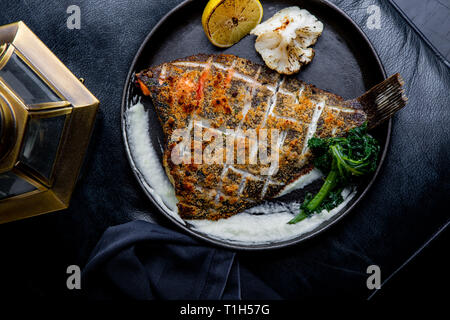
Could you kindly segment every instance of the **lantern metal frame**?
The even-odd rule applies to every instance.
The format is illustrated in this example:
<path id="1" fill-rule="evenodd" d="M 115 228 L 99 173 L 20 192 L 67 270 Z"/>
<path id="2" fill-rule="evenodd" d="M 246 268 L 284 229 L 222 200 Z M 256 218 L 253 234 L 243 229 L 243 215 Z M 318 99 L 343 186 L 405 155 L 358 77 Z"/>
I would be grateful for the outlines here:
<path id="1" fill-rule="evenodd" d="M 99 104 L 98 100 L 82 83 L 44 44 L 22 21 L 0 27 L 0 45 L 8 44 L 2 55 L 0 52 L 0 70 L 6 66 L 13 53 L 32 70 L 61 101 L 32 104 L 27 104 L 13 88 L 0 76 L 0 110 L 5 128 L 9 133 L 5 139 L 14 141 L 5 141 L 2 145 L 10 146 L 6 153 L 0 149 L 0 174 L 10 171 L 34 186 L 36 190 L 23 194 L 10 197 L 0 200 L 0 223 L 11 221 L 67 208 L 74 190 L 93 129 Z M 27 125 L 31 118 L 66 115 L 65 121 L 51 172 L 50 177 L 45 177 L 20 161 L 19 157 L 23 146 Z"/>

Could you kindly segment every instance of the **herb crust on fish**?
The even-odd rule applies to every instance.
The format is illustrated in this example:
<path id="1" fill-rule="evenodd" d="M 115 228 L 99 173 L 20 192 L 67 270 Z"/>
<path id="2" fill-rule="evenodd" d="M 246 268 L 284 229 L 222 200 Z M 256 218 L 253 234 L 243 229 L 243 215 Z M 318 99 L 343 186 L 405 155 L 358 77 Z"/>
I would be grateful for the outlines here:
<path id="1" fill-rule="evenodd" d="M 369 127 L 374 127 L 405 105 L 406 101 L 402 88 L 402 81 L 399 75 L 395 75 L 356 99 L 346 101 L 340 97 L 288 76 L 283 76 L 266 67 L 232 55 L 209 55 L 199 54 L 159 65 L 136 74 L 136 82 L 143 94 L 151 97 L 161 123 L 166 140 L 163 163 L 168 176 L 175 189 L 178 200 L 179 215 L 185 219 L 208 219 L 215 220 L 228 217 L 280 194 L 284 188 L 306 174 L 313 168 L 312 155 L 307 143 L 312 136 L 321 137 L 342 136 L 351 129 L 368 122 Z M 206 150 L 209 144 L 215 143 L 216 150 L 224 150 L 223 158 L 211 163 L 191 161 L 185 162 L 174 161 L 174 150 L 179 149 L 180 137 L 176 135 L 177 130 L 184 130 L 190 138 L 187 152 L 195 158 L 196 130 L 202 137 L 209 136 L 209 141 L 203 141 L 202 151 Z M 272 160 L 276 154 L 276 163 L 255 163 L 251 161 L 253 154 L 258 159 L 261 142 L 257 139 L 265 129 L 269 141 L 276 141 L 264 145 Z M 237 141 L 232 143 L 232 161 L 225 156 L 230 147 L 225 143 L 230 136 Z M 256 136 L 242 136 L 242 132 L 255 132 Z M 235 160 L 244 151 L 244 162 Z M 245 139 L 244 144 L 239 144 L 239 139 Z"/>

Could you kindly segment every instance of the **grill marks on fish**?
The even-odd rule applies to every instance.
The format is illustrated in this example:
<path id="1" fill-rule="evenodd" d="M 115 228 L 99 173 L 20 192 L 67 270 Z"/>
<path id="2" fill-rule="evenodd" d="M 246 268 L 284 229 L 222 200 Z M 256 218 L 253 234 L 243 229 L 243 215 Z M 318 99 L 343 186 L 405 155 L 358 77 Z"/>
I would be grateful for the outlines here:
<path id="1" fill-rule="evenodd" d="M 281 76 L 269 69 L 238 57 L 227 55 L 197 55 L 158 66 L 137 74 L 138 82 L 141 88 L 145 86 L 150 92 L 167 140 L 167 145 L 164 155 L 164 164 L 168 175 L 175 188 L 180 216 L 185 219 L 206 218 L 215 220 L 233 215 L 264 200 L 278 195 L 283 188 L 311 170 L 311 154 L 307 146 L 307 140 L 316 134 L 321 137 L 339 135 L 364 122 L 366 117 L 364 112 L 345 105 L 343 99 L 290 77 Z M 267 128 L 281 130 L 274 151 L 268 145 L 268 153 L 278 152 L 279 156 L 278 166 L 267 164 L 250 164 L 246 156 L 246 163 L 200 164 L 185 164 L 175 165 L 171 160 L 171 152 L 178 142 L 171 140 L 173 130 L 188 128 L 192 135 L 194 130 L 193 120 L 200 121 L 203 133 L 209 130 L 224 137 L 224 149 L 228 129 L 234 129 L 238 140 L 240 130 Z M 245 146 L 245 154 L 254 156 L 260 146 L 249 142 Z M 262 175 L 263 168 L 268 171 L 270 175 Z M 235 158 L 238 150 L 235 143 L 234 148 Z"/>

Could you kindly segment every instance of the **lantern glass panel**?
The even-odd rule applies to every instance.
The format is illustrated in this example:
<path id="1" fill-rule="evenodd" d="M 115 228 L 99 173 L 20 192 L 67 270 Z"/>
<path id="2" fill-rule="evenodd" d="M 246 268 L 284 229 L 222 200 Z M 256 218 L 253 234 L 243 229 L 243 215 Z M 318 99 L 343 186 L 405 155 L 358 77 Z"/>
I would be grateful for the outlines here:
<path id="1" fill-rule="evenodd" d="M 43 80 L 36 74 L 33 71 L 23 60 L 14 53 L 13 53 L 5 66 L 0 71 L 0 75 L 11 88 L 13 90 L 22 98 L 25 103 L 29 105 L 52 102 L 56 102 L 61 100 Z"/>
<path id="2" fill-rule="evenodd" d="M 32 169 L 43 177 L 50 180 L 54 162 L 55 162 L 67 115 L 61 115 L 56 117 L 46 118 L 31 118 L 29 122 L 26 130 L 24 143 L 19 158 L 20 162 Z"/>
<path id="3" fill-rule="evenodd" d="M 12 172 L 8 172 L 6 173 L 0 174 L 0 200 L 19 195 L 24 194 L 36 190 L 37 188 Z"/>

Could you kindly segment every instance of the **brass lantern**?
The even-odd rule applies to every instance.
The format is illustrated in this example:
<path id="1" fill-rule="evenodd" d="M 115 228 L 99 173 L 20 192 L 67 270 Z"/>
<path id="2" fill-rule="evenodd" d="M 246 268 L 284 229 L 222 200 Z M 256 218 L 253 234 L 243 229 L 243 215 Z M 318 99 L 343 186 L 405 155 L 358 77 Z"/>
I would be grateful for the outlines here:
<path id="1" fill-rule="evenodd" d="M 39 39 L 23 22 L 19 22 L 0 27 L 0 223 L 67 208 L 80 170 L 94 124 L 99 102 L 86 88 Z"/>

